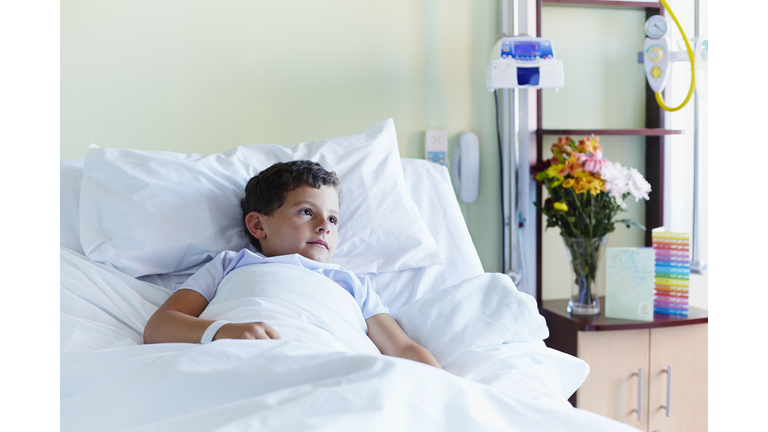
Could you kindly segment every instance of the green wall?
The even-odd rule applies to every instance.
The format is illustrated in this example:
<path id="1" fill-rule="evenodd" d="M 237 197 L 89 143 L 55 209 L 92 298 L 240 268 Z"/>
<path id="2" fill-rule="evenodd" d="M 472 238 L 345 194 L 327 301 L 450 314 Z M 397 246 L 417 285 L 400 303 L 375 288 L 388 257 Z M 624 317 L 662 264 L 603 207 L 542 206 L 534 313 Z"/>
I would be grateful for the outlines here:
<path id="1" fill-rule="evenodd" d="M 497 34 L 497 0 L 392 0 L 388 1 L 306 0 L 279 2 L 260 0 L 233 0 L 222 2 L 195 0 L 134 1 L 70 0 L 61 3 L 61 160 L 83 158 L 88 145 L 214 154 L 242 144 L 266 143 L 289 144 L 356 133 L 390 116 L 396 121 L 401 157 L 423 158 L 425 129 L 447 129 L 451 153 L 462 131 L 474 131 L 480 139 L 480 198 L 473 204 L 460 204 L 486 272 L 500 271 L 499 170 L 493 94 L 485 89 L 485 71 Z M 642 48 L 644 12 L 639 9 L 544 6 L 542 18 L 542 35 L 553 39 L 558 57 L 565 63 L 565 88 L 559 92 L 543 91 L 544 128 L 631 128 L 644 126 L 644 75 L 635 53 Z M 544 234 L 544 298 L 567 298 L 565 250 L 555 229 Z M 601 137 L 606 156 L 645 172 L 643 138 Z M 608 246 L 641 246 L 641 231 L 618 227 Z M 683 0 L 672 1 L 677 13 L 689 28 L 692 11 Z M 643 223 L 644 203 L 631 203 L 627 216 Z M 544 137 L 546 149 L 557 137 Z M 706 282 L 703 278 L 703 301 L 706 306 Z"/>
<path id="2" fill-rule="evenodd" d="M 645 78 L 643 66 L 637 63 L 637 52 L 642 50 L 645 37 L 644 31 L 645 10 L 631 9 L 553 6 L 545 6 L 542 13 L 542 35 L 554 41 L 557 57 L 564 62 L 565 87 L 559 91 L 544 90 L 542 96 L 542 109 L 543 127 L 547 129 L 613 129 L 645 127 Z M 547 299 L 567 298 L 570 294 L 570 275 L 567 255 L 558 228 L 550 228 L 543 233 L 542 241 L 542 298 Z M 637 169 L 645 174 L 645 137 L 602 136 L 600 140 L 606 158 Z M 644 231 L 619 225 L 609 237 L 608 247 L 631 247 L 644 245 Z M 627 210 L 622 216 L 644 224 L 645 204 L 630 198 Z M 550 147 L 556 140 L 557 136 L 544 136 L 544 158 L 551 157 Z M 541 218 L 542 226 L 546 226 L 546 219 Z M 573 136 L 577 141 L 584 136 Z"/>
<path id="3" fill-rule="evenodd" d="M 497 149 L 493 95 L 485 89 L 485 71 L 496 36 L 496 1 L 442 0 L 393 0 L 389 1 L 307 0 L 280 2 L 260 0 L 204 1 L 198 0 L 130 1 L 70 0 L 61 4 L 61 160 L 83 158 L 88 145 L 212 154 L 243 144 L 265 143 L 290 144 L 357 133 L 386 118 L 395 118 L 401 156 L 418 158 L 424 155 L 424 130 L 445 129 L 449 133 L 449 154 L 463 130 L 477 133 L 481 147 L 481 193 L 476 203 L 462 206 L 485 270 L 500 271 L 500 257 Z"/>

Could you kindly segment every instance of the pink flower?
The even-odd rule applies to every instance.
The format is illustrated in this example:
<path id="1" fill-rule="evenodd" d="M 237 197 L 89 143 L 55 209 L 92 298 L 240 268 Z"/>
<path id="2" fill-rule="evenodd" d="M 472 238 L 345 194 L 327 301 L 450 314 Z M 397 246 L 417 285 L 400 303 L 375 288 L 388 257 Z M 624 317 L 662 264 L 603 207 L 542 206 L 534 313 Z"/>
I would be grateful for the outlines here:
<path id="1" fill-rule="evenodd" d="M 611 166 L 612 162 L 606 159 L 602 159 L 602 152 L 600 149 L 596 149 L 595 154 L 584 154 L 582 153 L 578 155 L 578 161 L 583 164 L 584 170 L 588 171 L 592 173 L 599 173 L 604 167 Z"/>

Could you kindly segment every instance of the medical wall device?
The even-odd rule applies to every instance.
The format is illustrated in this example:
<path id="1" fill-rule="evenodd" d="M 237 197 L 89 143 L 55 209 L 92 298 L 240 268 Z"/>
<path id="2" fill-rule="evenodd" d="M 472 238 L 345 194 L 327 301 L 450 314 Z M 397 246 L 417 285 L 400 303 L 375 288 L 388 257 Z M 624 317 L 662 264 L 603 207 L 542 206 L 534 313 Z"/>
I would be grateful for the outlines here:
<path id="1" fill-rule="evenodd" d="M 445 166 L 446 162 L 448 145 L 447 130 L 427 130 L 425 133 L 425 157 L 428 161 Z"/>
<path id="2" fill-rule="evenodd" d="M 563 62 L 555 58 L 554 48 L 551 40 L 545 38 L 513 36 L 515 37 L 503 37 L 496 43 L 491 52 L 491 59 L 487 69 L 487 76 L 486 85 L 489 91 L 508 88 L 551 88 L 556 91 L 564 86 Z"/>
<path id="3" fill-rule="evenodd" d="M 534 278 L 524 279 L 523 272 L 534 274 L 534 269 L 522 270 L 527 266 L 525 253 L 535 253 L 535 249 L 525 250 L 520 232 L 524 230 L 527 217 L 533 210 L 530 194 L 529 138 L 528 116 L 521 113 L 519 131 L 515 114 L 518 95 L 522 104 L 527 104 L 530 92 L 520 90 L 552 88 L 555 92 L 564 87 L 564 70 L 562 61 L 556 58 L 552 39 L 524 35 L 504 36 L 497 41 L 492 49 L 486 75 L 486 87 L 495 96 L 497 133 L 499 141 L 499 158 L 501 177 L 501 200 L 503 241 L 502 246 L 502 264 L 504 273 L 511 278 L 515 285 L 524 292 L 535 296 L 536 290 Z M 501 34 L 508 35 L 514 32 L 512 20 L 502 18 Z M 508 10 L 512 5 L 502 1 L 502 10 Z M 535 237 L 530 243 L 529 249 L 535 244 Z M 535 227 L 527 231 L 534 234 Z M 518 163 L 518 159 L 526 163 Z"/>
<path id="4" fill-rule="evenodd" d="M 665 0 L 661 0 L 661 3 L 675 23 L 680 31 L 688 54 L 687 59 L 691 64 L 691 81 L 689 91 L 685 99 L 679 106 L 671 108 L 666 105 L 663 99 L 662 93 L 668 81 L 671 62 L 677 60 L 678 53 L 671 50 L 672 45 L 668 30 L 669 26 L 665 17 L 660 15 L 651 16 L 646 22 L 645 27 L 646 36 L 643 54 L 643 62 L 647 80 L 655 95 L 656 101 L 661 108 L 667 111 L 676 111 L 684 107 L 689 101 L 695 90 L 695 70 L 696 66 L 694 52 L 682 27 Z"/>
<path id="5" fill-rule="evenodd" d="M 479 141 L 477 135 L 471 132 L 464 132 L 460 134 L 458 146 L 454 149 L 451 162 L 451 175 L 454 186 L 462 201 L 466 203 L 472 203 L 477 199 L 479 188 Z"/>

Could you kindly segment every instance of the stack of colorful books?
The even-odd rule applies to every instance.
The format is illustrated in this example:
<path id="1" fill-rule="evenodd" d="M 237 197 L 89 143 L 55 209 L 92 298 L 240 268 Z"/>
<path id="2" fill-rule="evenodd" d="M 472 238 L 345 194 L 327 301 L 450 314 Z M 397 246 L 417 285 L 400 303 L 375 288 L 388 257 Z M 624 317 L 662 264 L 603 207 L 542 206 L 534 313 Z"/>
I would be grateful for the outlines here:
<path id="1" fill-rule="evenodd" d="M 690 267 L 689 244 L 689 234 L 658 231 L 652 231 L 652 244 L 655 254 L 655 276 L 654 313 L 658 314 L 681 315 L 688 316 Z"/>

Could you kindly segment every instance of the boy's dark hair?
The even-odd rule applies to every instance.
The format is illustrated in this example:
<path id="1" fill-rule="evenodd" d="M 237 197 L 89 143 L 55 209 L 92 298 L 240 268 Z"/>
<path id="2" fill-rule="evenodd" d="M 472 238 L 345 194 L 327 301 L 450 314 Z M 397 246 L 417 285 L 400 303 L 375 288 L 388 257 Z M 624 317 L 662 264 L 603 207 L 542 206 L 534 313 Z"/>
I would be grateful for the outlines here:
<path id="1" fill-rule="evenodd" d="M 258 251 L 262 252 L 260 242 L 249 231 L 245 223 L 245 217 L 254 210 L 268 217 L 284 204 L 287 194 L 291 191 L 303 186 L 309 186 L 318 189 L 322 186 L 334 186 L 340 195 L 339 186 L 340 182 L 334 171 L 329 172 L 316 162 L 308 160 L 298 160 L 284 163 L 276 163 L 250 179 L 245 188 L 245 196 L 241 201 L 241 207 L 243 214 L 243 225 L 247 236 Z"/>

